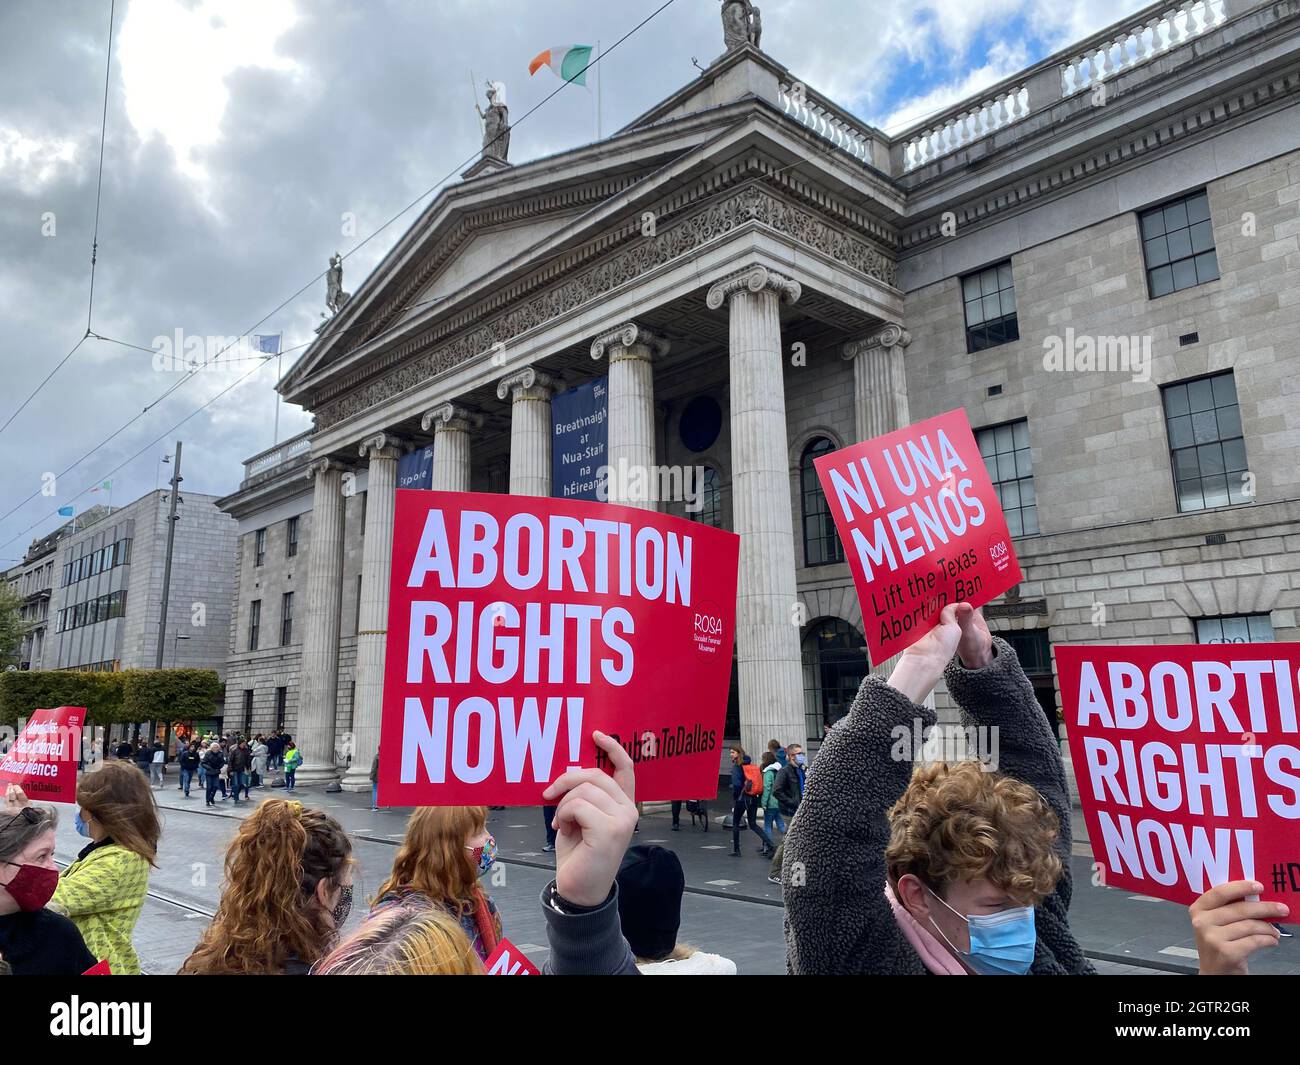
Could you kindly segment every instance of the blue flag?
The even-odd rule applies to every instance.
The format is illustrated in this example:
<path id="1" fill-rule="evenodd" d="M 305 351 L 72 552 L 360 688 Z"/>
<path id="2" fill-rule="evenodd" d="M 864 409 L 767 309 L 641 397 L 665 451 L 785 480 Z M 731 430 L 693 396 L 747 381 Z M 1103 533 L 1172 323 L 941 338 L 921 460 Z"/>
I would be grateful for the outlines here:
<path id="1" fill-rule="evenodd" d="M 73 505 L 69 505 L 58 508 L 58 514 L 61 516 L 65 516 L 70 517 L 74 516 L 75 511 Z"/>
<path id="2" fill-rule="evenodd" d="M 279 354 L 282 334 L 278 334 L 266 336 L 254 335 L 251 338 L 254 349 L 259 352 L 270 354 Z"/>

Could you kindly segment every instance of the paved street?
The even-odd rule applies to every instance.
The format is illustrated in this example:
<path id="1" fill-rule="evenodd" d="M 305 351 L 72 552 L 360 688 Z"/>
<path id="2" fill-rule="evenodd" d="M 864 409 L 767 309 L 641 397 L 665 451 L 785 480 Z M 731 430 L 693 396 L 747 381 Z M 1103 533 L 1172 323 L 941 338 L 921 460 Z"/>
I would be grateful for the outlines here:
<path id="1" fill-rule="evenodd" d="M 767 883 L 768 862 L 756 854 L 758 839 L 746 831 L 741 859 L 730 857 L 730 833 L 718 823 L 729 808 L 721 800 L 711 808 L 711 829 L 692 828 L 684 809 L 682 829 L 673 833 L 667 805 L 648 807 L 635 842 L 667 845 L 681 857 L 687 880 L 680 939 L 733 959 L 743 974 L 781 974 L 785 967 L 779 887 Z M 207 811 L 199 794 L 186 801 L 171 780 L 157 795 L 165 813 L 158 869 L 151 878 L 151 896 L 135 936 L 145 970 L 152 973 L 174 973 L 192 948 L 218 902 L 223 851 L 251 806 L 220 802 L 217 810 Z M 1185 907 L 1091 885 L 1091 859 L 1081 835 L 1084 826 L 1076 816 L 1072 927 L 1102 973 L 1194 973 L 1196 959 Z M 553 874 L 553 857 L 541 850 L 545 837 L 540 808 L 493 810 L 488 823 L 501 849 L 500 869 L 489 891 L 500 908 L 506 934 L 537 963 L 544 960 L 547 948 L 538 895 Z M 410 811 L 403 809 L 369 810 L 369 795 L 331 794 L 300 787 L 296 797 L 331 813 L 352 833 L 359 863 L 354 924 L 365 911 L 360 901 L 370 897 L 387 874 Z M 1286 938 L 1275 952 L 1251 965 L 1255 973 L 1300 974 L 1300 947 Z M 65 815 L 58 830 L 58 858 L 71 861 L 82 843 Z M 269 788 L 254 795 L 255 800 L 283 793 Z"/>

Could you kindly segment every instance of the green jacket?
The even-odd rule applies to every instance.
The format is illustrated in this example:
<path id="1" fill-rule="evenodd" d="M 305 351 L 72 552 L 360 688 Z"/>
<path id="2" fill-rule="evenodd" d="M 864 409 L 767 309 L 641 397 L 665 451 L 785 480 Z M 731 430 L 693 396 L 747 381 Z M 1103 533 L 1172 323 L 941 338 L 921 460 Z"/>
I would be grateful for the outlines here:
<path id="1" fill-rule="evenodd" d="M 291 750 L 286 751 L 284 755 L 284 768 L 288 771 L 295 771 L 302 763 L 304 759 L 300 749 L 296 747 Z"/>
<path id="2" fill-rule="evenodd" d="M 779 804 L 773 793 L 774 784 L 782 767 L 776 762 L 763 769 L 763 790 L 760 802 L 760 809 L 779 809 Z"/>
<path id="3" fill-rule="evenodd" d="M 79 929 L 88 948 L 98 960 L 108 959 L 113 975 L 137 975 L 141 973 L 140 963 L 132 944 L 132 934 L 145 902 L 150 866 L 146 859 L 114 843 L 93 848 L 85 858 L 76 860 L 62 873 L 49 907 L 69 917 Z"/>

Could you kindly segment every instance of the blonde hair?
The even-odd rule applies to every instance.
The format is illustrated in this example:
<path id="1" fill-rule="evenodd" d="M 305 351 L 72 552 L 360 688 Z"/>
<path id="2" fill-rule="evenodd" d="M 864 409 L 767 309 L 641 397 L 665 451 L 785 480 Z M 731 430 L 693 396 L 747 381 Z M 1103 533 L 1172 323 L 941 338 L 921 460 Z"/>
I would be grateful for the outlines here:
<path id="1" fill-rule="evenodd" d="M 487 807 L 421 807 L 410 816 L 403 842 L 395 858 L 391 873 L 378 892 L 379 898 L 391 893 L 417 892 L 461 915 L 474 911 L 477 896 L 479 871 L 466 842 L 486 829 Z"/>
<path id="2" fill-rule="evenodd" d="M 439 907 L 408 898 L 378 907 L 342 942 L 312 969 L 312 975 L 484 975 L 483 965 L 458 920 Z"/>
<path id="3" fill-rule="evenodd" d="M 98 771 L 84 774 L 76 786 L 76 801 L 105 831 L 115 844 L 141 857 L 156 867 L 157 849 L 161 828 L 155 797 L 147 779 L 137 768 L 124 762 L 105 762 Z"/>
<path id="4" fill-rule="evenodd" d="M 890 811 L 891 837 L 885 855 L 889 878 L 895 885 L 903 875 L 912 874 L 941 895 L 954 883 L 986 879 L 1024 906 L 1035 904 L 1054 890 L 1063 870 L 1054 846 L 1059 833 L 1057 816 L 1033 787 L 1001 774 L 986 772 L 978 762 L 918 766 L 904 794 Z"/>

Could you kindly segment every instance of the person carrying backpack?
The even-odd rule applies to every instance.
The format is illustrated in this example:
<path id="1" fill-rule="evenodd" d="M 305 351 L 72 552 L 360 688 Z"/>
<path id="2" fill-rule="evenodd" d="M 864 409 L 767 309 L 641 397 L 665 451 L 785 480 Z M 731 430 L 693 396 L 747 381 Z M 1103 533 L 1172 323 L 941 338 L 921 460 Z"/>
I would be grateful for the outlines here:
<path id="1" fill-rule="evenodd" d="M 283 760 L 286 792 L 291 793 L 295 790 L 295 775 L 297 770 L 302 764 L 304 759 L 302 754 L 292 740 L 289 740 L 286 747 Z"/>
<path id="2" fill-rule="evenodd" d="M 730 756 L 732 764 L 731 777 L 733 796 L 732 828 L 733 840 L 732 856 L 740 856 L 740 836 L 742 819 L 747 819 L 749 828 L 761 838 L 763 845 L 759 853 L 770 858 L 775 852 L 771 838 L 757 825 L 756 818 L 759 799 L 763 791 L 762 773 L 738 744 L 730 748 Z"/>

